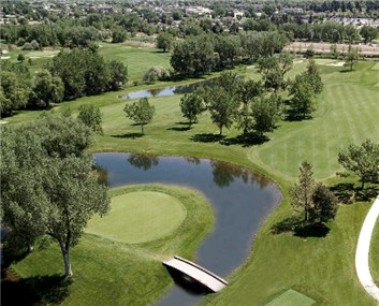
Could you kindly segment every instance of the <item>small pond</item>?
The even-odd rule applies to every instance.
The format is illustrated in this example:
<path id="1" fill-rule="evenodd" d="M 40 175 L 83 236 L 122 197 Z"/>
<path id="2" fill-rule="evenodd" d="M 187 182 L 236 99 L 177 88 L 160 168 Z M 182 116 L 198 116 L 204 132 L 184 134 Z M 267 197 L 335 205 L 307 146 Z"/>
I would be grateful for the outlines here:
<path id="1" fill-rule="evenodd" d="M 199 190 L 210 202 L 213 206 L 215 214 L 215 226 L 213 232 L 203 240 L 197 252 L 195 262 L 223 277 L 225 277 L 244 262 L 250 252 L 253 238 L 262 222 L 267 216 L 280 202 L 281 194 L 278 188 L 264 176 L 255 174 L 246 169 L 223 162 L 203 159 L 174 157 L 156 157 L 123 153 L 98 153 L 93 155 L 96 164 L 107 171 L 107 178 L 110 188 L 127 184 L 162 183 L 182 185 Z M 155 305 L 183 306 L 196 304 L 202 297 L 191 293 L 176 285 Z"/>
<path id="2" fill-rule="evenodd" d="M 131 99 L 138 99 L 145 98 L 166 96 L 170 96 L 178 94 L 183 94 L 190 93 L 194 91 L 198 88 L 204 86 L 211 86 L 215 84 L 215 80 L 211 79 L 210 80 L 202 81 L 191 84 L 185 85 L 171 86 L 163 88 L 151 89 L 141 90 L 133 92 L 130 92 L 124 95 L 118 97 L 124 100 Z"/>

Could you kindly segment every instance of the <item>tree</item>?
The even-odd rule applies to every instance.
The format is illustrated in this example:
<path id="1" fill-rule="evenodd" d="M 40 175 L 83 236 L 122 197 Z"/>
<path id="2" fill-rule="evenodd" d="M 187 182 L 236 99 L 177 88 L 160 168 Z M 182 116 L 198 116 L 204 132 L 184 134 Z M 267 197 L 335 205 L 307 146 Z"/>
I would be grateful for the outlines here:
<path id="1" fill-rule="evenodd" d="M 160 66 L 152 66 L 154 67 L 150 67 L 145 73 L 143 77 L 143 81 L 148 84 L 151 84 L 157 81 L 158 80 L 164 80 L 169 78 L 170 74 L 166 69 Z"/>
<path id="2" fill-rule="evenodd" d="M 312 197 L 314 185 L 313 173 L 311 164 L 305 161 L 303 161 L 299 169 L 300 171 L 299 179 L 298 183 L 293 185 L 294 186 L 290 189 L 291 199 L 291 203 L 294 208 L 300 208 L 304 210 L 304 221 L 308 221 L 309 215 L 311 211 L 312 207 Z"/>
<path id="3" fill-rule="evenodd" d="M 345 60 L 345 64 L 346 66 L 350 66 L 350 71 L 352 71 L 353 70 L 353 66 L 355 62 L 359 57 L 359 54 L 357 49 L 352 47 L 353 46 L 349 45 L 347 54 L 346 55 Z"/>
<path id="4" fill-rule="evenodd" d="M 2 187 L 1 191 L 2 201 L 2 222 L 6 226 L 29 246 L 38 235 L 45 234 L 49 235 L 59 243 L 64 262 L 66 276 L 72 276 L 70 257 L 70 249 L 77 244 L 88 221 L 94 213 L 104 214 L 109 206 L 109 200 L 107 196 L 107 189 L 105 185 L 99 185 L 97 175 L 93 170 L 92 159 L 83 151 L 88 145 L 88 128 L 72 118 L 50 115 L 41 117 L 37 122 L 11 129 L 5 129 L 2 138 L 2 154 L 1 173 Z M 72 132 L 68 135 L 63 135 L 68 131 Z"/>
<path id="5" fill-rule="evenodd" d="M 155 113 L 155 107 L 149 104 L 148 100 L 147 98 L 143 98 L 136 102 L 135 102 L 131 104 L 127 104 L 124 109 L 127 115 L 127 117 L 134 121 L 135 123 L 140 125 L 142 134 L 144 134 L 144 125 L 148 124 L 153 118 L 153 117 Z"/>
<path id="6" fill-rule="evenodd" d="M 347 149 L 339 152 L 338 157 L 338 162 L 346 169 L 358 175 L 362 183 L 361 188 L 364 189 L 365 182 L 372 178 L 377 176 L 379 171 L 379 144 L 373 143 L 370 139 L 366 139 L 360 146 L 352 144 L 349 145 Z"/>
<path id="7" fill-rule="evenodd" d="M 103 130 L 101 125 L 102 123 L 102 115 L 100 109 L 92 104 L 84 104 L 79 107 L 79 111 L 78 118 L 81 121 L 88 127 L 93 131 L 98 133 L 103 134 Z"/>
<path id="8" fill-rule="evenodd" d="M 70 255 L 70 249 L 77 244 L 88 221 L 94 213 L 105 214 L 109 206 L 109 200 L 106 193 L 106 185 L 99 185 L 97 175 L 93 172 L 91 159 L 89 157 L 79 158 L 74 156 L 70 156 L 63 159 L 57 158 L 51 158 L 47 160 L 46 167 L 46 178 L 44 188 L 49 199 L 49 217 L 46 222 L 46 233 L 55 239 L 59 244 L 63 257 L 65 269 L 65 275 L 69 277 L 73 275 L 71 268 Z M 59 180 L 55 179 L 59 176 Z"/>
<path id="9" fill-rule="evenodd" d="M 257 100 L 256 102 L 252 104 L 252 115 L 254 119 L 255 123 L 254 124 L 254 128 L 259 134 L 262 138 L 264 132 L 268 132 L 273 130 L 275 128 L 277 120 L 278 120 L 277 109 L 276 95 L 272 95 L 267 98 L 262 97 L 262 98 Z"/>
<path id="10" fill-rule="evenodd" d="M 22 62 L 26 59 L 25 58 L 24 54 L 20 53 L 17 57 L 17 61 Z"/>
<path id="11" fill-rule="evenodd" d="M 189 120 L 189 129 L 191 129 L 192 123 L 197 121 L 197 116 L 202 113 L 205 109 L 203 102 L 201 97 L 195 93 L 191 93 L 193 94 L 185 94 L 181 99 L 180 105 L 183 116 Z"/>
<path id="12" fill-rule="evenodd" d="M 174 40 L 174 38 L 170 33 L 166 32 L 162 32 L 157 38 L 157 48 L 162 49 L 164 53 L 165 52 L 166 52 L 172 48 Z"/>
<path id="13" fill-rule="evenodd" d="M 364 38 L 364 42 L 366 45 L 369 41 L 370 42 L 376 38 L 378 34 L 378 29 L 375 28 L 367 25 L 365 25 L 361 28 L 360 32 L 361 36 Z"/>
<path id="14" fill-rule="evenodd" d="M 300 75 L 295 78 L 295 80 L 290 87 L 289 91 L 292 96 L 290 103 L 290 116 L 294 118 L 305 118 L 310 115 L 315 108 L 313 99 L 314 97 L 314 92 L 310 83 L 306 81 L 306 79 Z"/>
<path id="15" fill-rule="evenodd" d="M 108 88 L 111 90 L 117 90 L 121 88 L 127 81 L 128 71 L 126 66 L 121 62 L 116 60 L 113 60 L 108 63 L 107 64 L 110 76 L 109 77 Z"/>
<path id="16" fill-rule="evenodd" d="M 238 111 L 238 127 L 243 129 L 243 135 L 247 135 L 249 131 L 253 128 L 253 120 L 251 110 L 251 104 L 254 100 L 256 98 L 262 94 L 263 90 L 262 84 L 260 81 L 248 80 L 240 83 L 238 90 L 238 98 L 242 101 L 242 105 Z"/>
<path id="17" fill-rule="evenodd" d="M 325 222 L 329 220 L 334 218 L 337 212 L 337 199 L 333 193 L 325 186 L 321 183 L 318 183 L 314 189 L 312 196 L 312 201 L 313 205 L 312 212 L 312 218 L 318 218 L 320 223 Z"/>
<path id="18" fill-rule="evenodd" d="M 211 116 L 211 121 L 217 125 L 219 129 L 219 134 L 222 135 L 223 129 L 224 127 L 229 128 L 232 126 L 234 120 L 234 116 L 236 112 L 237 102 L 236 98 L 229 92 L 222 88 L 215 88 L 210 90 L 208 106 Z"/>
<path id="19" fill-rule="evenodd" d="M 36 74 L 33 89 L 34 96 L 31 100 L 31 103 L 35 106 L 43 107 L 48 108 L 51 102 L 59 102 L 63 100 L 64 86 L 62 80 L 57 76 L 53 77 L 48 70 L 42 70 Z"/>

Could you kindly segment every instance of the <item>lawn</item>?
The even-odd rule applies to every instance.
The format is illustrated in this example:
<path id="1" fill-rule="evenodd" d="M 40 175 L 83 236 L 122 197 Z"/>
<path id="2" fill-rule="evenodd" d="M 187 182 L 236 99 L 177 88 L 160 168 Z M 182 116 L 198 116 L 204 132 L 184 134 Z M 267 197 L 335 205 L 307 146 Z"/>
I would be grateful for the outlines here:
<path id="1" fill-rule="evenodd" d="M 336 219 L 328 224 L 330 230 L 325 237 L 296 237 L 292 233 L 272 234 L 272 227 L 293 214 L 288 198 L 288 188 L 296 178 L 300 161 L 307 160 L 312 164 L 316 178 L 332 185 L 342 180 L 334 175 L 341 169 L 337 161 L 337 152 L 352 142 L 359 143 L 368 137 L 378 143 L 379 94 L 377 89 L 378 75 L 372 68 L 376 62 L 368 61 L 356 63 L 353 72 L 345 71 L 345 67 L 331 66 L 329 61 L 321 60 L 319 64 L 325 86 L 323 93 L 318 99 L 318 109 L 311 120 L 297 121 L 281 121 L 277 129 L 268 135 L 270 140 L 262 144 L 244 146 L 234 140 L 238 133 L 235 129 L 225 130 L 225 138 L 221 141 L 209 141 L 209 136 L 218 134 L 218 128 L 212 124 L 207 113 L 201 115 L 197 124 L 190 130 L 186 129 L 186 121 L 182 117 L 179 106 L 180 96 L 150 98 L 149 102 L 156 107 L 156 115 L 152 123 L 146 126 L 144 137 L 134 137 L 141 129 L 127 119 L 123 111 L 124 105 L 132 101 L 121 101 L 114 92 L 97 97 L 83 98 L 71 103 L 64 103 L 57 111 L 70 106 L 74 109 L 82 103 L 93 103 L 100 106 L 103 114 L 104 136 L 96 136 L 90 151 L 114 151 L 147 152 L 162 155 L 178 155 L 220 159 L 255 169 L 271 177 L 283 190 L 283 203 L 265 222 L 257 235 L 250 255 L 245 263 L 230 276 L 230 286 L 219 294 L 207 296 L 203 304 L 232 305 L 265 305 L 291 288 L 316 301 L 316 305 L 376 305 L 359 284 L 355 274 L 354 257 L 358 235 L 369 206 L 367 202 L 361 202 L 350 205 L 340 205 Z M 289 77 L 303 70 L 306 65 L 306 61 L 297 61 Z M 9 119 L 10 124 L 31 119 L 34 115 L 22 113 L 20 120 L 18 116 Z M 379 250 L 375 247 L 371 258 L 379 256 Z M 247 69 L 248 73 L 253 75 L 255 69 Z M 84 235 L 93 239 L 97 237 Z"/>
<path id="2" fill-rule="evenodd" d="M 175 255 L 179 255 L 192 259 L 201 241 L 211 229 L 213 225 L 213 213 L 210 205 L 199 193 L 182 187 L 157 185 L 140 185 L 119 188 L 111 190 L 112 206 L 116 205 L 128 195 L 135 198 L 139 195 L 147 197 L 159 195 L 172 201 L 174 205 L 182 206 L 188 212 L 178 228 L 176 220 L 166 220 L 167 224 L 171 228 L 171 232 L 160 236 L 147 236 L 146 232 L 143 240 L 156 240 L 143 243 L 132 243 L 119 242 L 126 237 L 119 237 L 115 240 L 101 234 L 100 229 L 95 227 L 100 235 L 84 234 L 78 245 L 72 249 L 71 256 L 74 275 L 72 284 L 67 286 L 57 286 L 57 280 L 63 269 L 63 264 L 58 245 L 54 242 L 40 250 L 37 249 L 23 260 L 13 265 L 13 269 L 41 294 L 42 302 L 46 304 L 54 304 L 63 299 L 62 305 L 149 305 L 165 292 L 173 282 L 167 271 L 162 266 L 161 261 Z M 112 213 L 103 219 L 110 218 L 109 223 L 114 219 Z M 133 205 L 133 201 L 128 199 L 125 205 Z M 147 225 L 152 219 L 140 221 Z M 146 211 L 141 214 L 148 218 Z M 173 221 L 177 225 L 173 226 L 169 223 Z M 125 224 L 126 231 L 129 225 Z M 125 212 L 123 216 L 128 219 Z M 155 202 L 161 205 L 160 201 Z"/>
<path id="3" fill-rule="evenodd" d="M 150 48 L 132 47 L 125 44 L 118 44 L 100 43 L 101 47 L 99 49 L 99 53 L 103 55 L 107 60 L 118 60 L 124 63 L 128 68 L 128 76 L 129 80 L 134 81 L 141 82 L 144 74 L 150 67 L 155 66 L 161 66 L 167 69 L 171 68 L 170 61 L 171 53 L 164 53 L 159 50 L 154 48 Z"/>

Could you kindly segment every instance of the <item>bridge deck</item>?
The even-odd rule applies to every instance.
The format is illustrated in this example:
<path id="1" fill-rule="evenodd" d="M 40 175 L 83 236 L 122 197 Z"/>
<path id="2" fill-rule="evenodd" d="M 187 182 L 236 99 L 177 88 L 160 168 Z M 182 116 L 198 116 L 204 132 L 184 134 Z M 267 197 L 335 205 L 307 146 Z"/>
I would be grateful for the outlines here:
<path id="1" fill-rule="evenodd" d="M 170 267 L 183 273 L 210 289 L 212 292 L 217 292 L 221 290 L 229 283 L 225 280 L 215 274 L 200 266 L 192 262 L 182 258 L 176 255 L 175 257 L 163 262 L 164 265 Z"/>

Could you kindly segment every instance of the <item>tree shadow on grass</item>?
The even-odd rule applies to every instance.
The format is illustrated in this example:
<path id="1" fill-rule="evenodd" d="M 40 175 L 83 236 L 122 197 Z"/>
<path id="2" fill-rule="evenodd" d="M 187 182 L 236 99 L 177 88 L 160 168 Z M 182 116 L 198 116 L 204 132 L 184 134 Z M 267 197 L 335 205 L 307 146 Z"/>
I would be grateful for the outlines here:
<path id="1" fill-rule="evenodd" d="M 64 300 L 69 294 L 69 288 L 73 280 L 68 279 L 61 275 L 55 274 L 57 275 L 38 276 L 22 279 L 15 277 L 10 277 L 3 279 L 1 283 L 2 293 L 1 301 L 3 306 L 10 305 L 50 305 L 52 304 L 57 305 L 64 301 Z"/>
<path id="2" fill-rule="evenodd" d="M 121 138 L 132 138 L 130 139 L 140 138 L 144 136 L 145 135 L 141 133 L 137 133 L 133 132 L 135 133 L 129 133 L 114 135 L 112 135 L 112 137 Z"/>
<path id="3" fill-rule="evenodd" d="M 324 237 L 328 234 L 330 230 L 325 224 L 316 222 L 317 223 L 312 223 L 304 221 L 302 217 L 296 216 L 291 216 L 293 217 L 286 218 L 281 221 L 277 223 L 270 229 L 273 234 L 279 234 L 288 232 L 292 232 L 294 236 L 305 238 L 308 237 Z"/>
<path id="4" fill-rule="evenodd" d="M 249 147 L 255 145 L 259 145 L 264 143 L 268 141 L 269 139 L 266 135 L 262 135 L 255 133 L 251 133 L 249 134 L 245 134 L 239 135 L 235 137 L 230 138 L 226 138 L 220 141 L 220 143 L 227 146 L 232 145 L 240 145 L 243 147 Z"/>
<path id="5" fill-rule="evenodd" d="M 363 202 L 370 201 L 371 199 L 376 197 L 379 192 L 379 186 L 370 186 L 363 189 L 359 187 L 355 187 L 353 183 L 339 183 L 329 188 L 335 195 L 340 203 L 351 204 L 358 201 Z"/>
<path id="6" fill-rule="evenodd" d="M 217 134 L 205 133 L 201 133 L 203 134 L 197 134 L 191 137 L 191 140 L 198 142 L 209 143 L 221 141 L 225 136 Z"/>
<path id="7" fill-rule="evenodd" d="M 168 130 L 181 131 L 186 131 L 190 130 L 189 123 L 187 122 L 176 122 L 175 125 L 177 126 L 170 128 L 166 129 Z"/>

